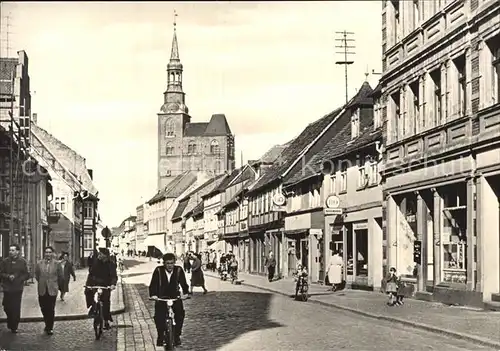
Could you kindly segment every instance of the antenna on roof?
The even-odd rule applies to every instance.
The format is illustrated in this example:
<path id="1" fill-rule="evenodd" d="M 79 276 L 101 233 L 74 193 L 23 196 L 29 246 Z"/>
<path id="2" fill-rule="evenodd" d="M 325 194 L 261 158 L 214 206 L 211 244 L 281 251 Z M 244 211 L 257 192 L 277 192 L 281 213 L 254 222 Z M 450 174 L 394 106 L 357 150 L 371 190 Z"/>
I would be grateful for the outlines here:
<path id="1" fill-rule="evenodd" d="M 336 32 L 340 37 L 334 40 L 342 43 L 334 47 L 344 50 L 341 52 L 335 52 L 338 54 L 342 54 L 344 59 L 336 62 L 337 65 L 345 65 L 345 93 L 346 105 L 349 101 L 348 96 L 348 65 L 351 65 L 355 62 L 352 60 L 348 60 L 348 55 L 352 55 L 356 53 L 349 50 L 355 48 L 354 41 L 356 40 L 348 37 L 356 33 L 344 31 L 340 32 Z"/>

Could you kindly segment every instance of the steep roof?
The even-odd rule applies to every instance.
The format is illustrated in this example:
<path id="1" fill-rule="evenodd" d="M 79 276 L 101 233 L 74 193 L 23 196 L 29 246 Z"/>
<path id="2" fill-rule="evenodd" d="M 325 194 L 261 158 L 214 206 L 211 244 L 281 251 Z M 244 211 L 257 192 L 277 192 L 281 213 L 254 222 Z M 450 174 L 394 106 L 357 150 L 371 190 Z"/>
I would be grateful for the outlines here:
<path id="1" fill-rule="evenodd" d="M 207 126 L 204 134 L 207 136 L 224 136 L 232 134 L 229 126 L 225 116 L 224 114 L 215 114 L 211 117 L 210 121 Z"/>
<path id="2" fill-rule="evenodd" d="M 320 133 L 330 124 L 340 111 L 341 110 L 335 110 L 335 111 L 310 124 L 304 129 L 300 135 L 293 140 L 291 142 L 283 151 L 278 159 L 263 175 L 260 179 L 255 182 L 250 190 L 251 193 L 279 179 L 282 173 L 286 171 L 294 162 L 297 158 Z"/>
<path id="3" fill-rule="evenodd" d="M 350 110 L 345 112 L 331 127 L 339 129 L 335 137 L 330 140 L 320 151 L 309 160 L 306 167 L 301 168 L 301 170 L 297 172 L 287 181 L 287 185 L 291 185 L 296 184 L 304 180 L 320 173 L 322 168 L 323 162 L 335 159 L 340 156 L 348 154 L 368 145 L 380 139 L 382 135 L 381 129 L 374 130 L 373 118 L 373 114 L 361 114 L 360 119 L 360 133 L 358 137 L 354 139 L 351 138 L 351 126 L 350 122 L 351 114 Z M 358 101 L 362 101 L 362 105 L 367 105 L 373 90 L 364 88 L 359 90 L 357 97 Z M 350 106 L 355 107 L 356 103 L 351 103 Z"/>
<path id="4" fill-rule="evenodd" d="M 31 127 L 32 133 L 43 142 L 43 143 L 62 165 L 80 181 L 84 189 L 94 195 L 97 193 L 97 188 L 95 187 L 86 167 L 86 160 L 75 151 L 58 139 L 44 129 L 33 123 Z"/>
<path id="5" fill-rule="evenodd" d="M 199 202 L 202 196 L 206 193 L 214 189 L 219 183 L 223 179 L 223 175 L 219 175 L 206 181 L 206 182 L 181 199 L 172 217 L 172 220 L 181 218 L 186 215 L 190 213 Z"/>
<path id="6" fill-rule="evenodd" d="M 203 136 L 208 125 L 208 122 L 197 122 L 195 123 L 187 123 L 184 130 L 184 136 L 189 137 L 196 137 Z"/>
<path id="7" fill-rule="evenodd" d="M 183 193 L 195 182 L 197 178 L 197 174 L 192 171 L 186 171 L 177 176 L 164 188 L 157 192 L 147 203 L 152 204 L 160 201 L 166 198 L 177 198 Z"/>
<path id="8" fill-rule="evenodd" d="M 272 163 L 276 161 L 280 156 L 284 150 L 288 147 L 291 142 L 290 140 L 290 142 L 280 145 L 276 145 L 274 146 L 265 153 L 261 157 L 257 162 L 266 163 Z"/>
<path id="9" fill-rule="evenodd" d="M 174 221 L 178 220 L 182 218 L 182 215 L 187 206 L 189 202 L 189 198 L 185 199 L 184 199 L 178 202 L 178 204 L 172 216 L 172 219 L 170 220 Z"/>
<path id="10" fill-rule="evenodd" d="M 196 218 L 197 217 L 199 217 L 203 215 L 204 207 L 204 201 L 200 201 L 193 209 L 192 212 L 192 216 Z"/>
<path id="11" fill-rule="evenodd" d="M 241 170 L 240 168 L 233 170 L 231 173 L 224 176 L 218 186 L 213 189 L 209 192 L 203 195 L 202 197 L 204 198 L 212 196 L 225 191 L 225 190 L 229 183 L 239 175 Z"/>

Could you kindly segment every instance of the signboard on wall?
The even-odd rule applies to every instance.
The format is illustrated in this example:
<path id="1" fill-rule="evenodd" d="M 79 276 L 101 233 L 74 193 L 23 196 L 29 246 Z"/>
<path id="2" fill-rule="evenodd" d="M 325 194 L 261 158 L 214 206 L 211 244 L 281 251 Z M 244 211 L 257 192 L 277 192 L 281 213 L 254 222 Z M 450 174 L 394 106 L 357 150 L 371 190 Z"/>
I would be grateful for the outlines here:
<path id="1" fill-rule="evenodd" d="M 274 211 L 281 212 L 285 212 L 286 210 L 286 197 L 282 194 L 277 194 L 273 196 L 272 201 L 272 210 Z"/>
<path id="2" fill-rule="evenodd" d="M 368 224 L 366 221 L 364 222 L 353 223 L 353 230 L 367 230 L 368 228 Z"/>
<path id="3" fill-rule="evenodd" d="M 343 211 L 343 210 L 340 206 L 340 200 L 337 196 L 333 195 L 329 195 L 325 202 L 326 209 L 325 207 L 324 211 L 324 215 L 342 215 Z"/>

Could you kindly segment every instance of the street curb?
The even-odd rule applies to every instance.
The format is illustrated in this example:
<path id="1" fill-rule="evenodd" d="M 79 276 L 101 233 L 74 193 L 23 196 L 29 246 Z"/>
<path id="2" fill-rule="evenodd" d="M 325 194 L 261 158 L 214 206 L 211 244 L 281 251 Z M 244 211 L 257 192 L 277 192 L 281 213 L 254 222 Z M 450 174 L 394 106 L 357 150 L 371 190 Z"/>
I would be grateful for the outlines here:
<path id="1" fill-rule="evenodd" d="M 56 321 L 67 321 L 76 320 L 93 319 L 87 315 L 89 314 L 73 314 L 69 315 L 56 315 L 54 319 Z M 125 303 L 125 293 L 122 285 L 121 290 L 122 298 L 121 298 L 123 306 L 122 307 L 111 310 L 111 315 L 117 315 L 125 312 L 126 308 Z M 43 317 L 21 317 L 20 322 L 25 323 L 42 322 L 44 321 Z M 4 317 L 5 318 L 0 318 L 0 323 L 6 322 L 8 320 Z"/>
<path id="2" fill-rule="evenodd" d="M 500 351 L 500 342 L 496 342 L 492 340 L 485 339 L 480 337 L 467 334 L 463 334 L 447 329 L 437 327 L 393 317 L 385 316 L 367 312 L 358 309 L 347 307 L 333 303 L 323 302 L 310 297 L 307 301 L 322 306 L 332 307 L 367 317 L 401 324 L 426 331 L 434 333 L 446 335 L 458 339 L 469 341 L 481 345 L 494 348 Z M 289 297 L 291 295 L 278 290 L 260 286 L 242 281 L 241 284 L 247 286 Z M 214 279 L 218 279 L 220 278 L 210 275 L 205 275 Z"/>

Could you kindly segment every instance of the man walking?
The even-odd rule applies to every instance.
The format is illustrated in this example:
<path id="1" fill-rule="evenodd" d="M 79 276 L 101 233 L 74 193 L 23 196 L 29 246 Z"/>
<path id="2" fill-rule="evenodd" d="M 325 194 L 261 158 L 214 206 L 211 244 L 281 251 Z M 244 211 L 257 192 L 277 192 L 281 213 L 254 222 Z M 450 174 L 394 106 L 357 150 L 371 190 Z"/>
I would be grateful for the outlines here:
<path id="1" fill-rule="evenodd" d="M 35 270 L 35 276 L 38 283 L 38 298 L 41 311 L 44 319 L 45 325 L 44 331 L 49 335 L 53 335 L 53 330 L 55 314 L 55 308 L 58 291 L 58 282 L 63 279 L 63 273 L 61 267 L 54 258 L 54 249 L 49 246 L 44 249 L 44 259 L 39 262 L 38 263 Z"/>
<path id="2" fill-rule="evenodd" d="M 268 273 L 268 281 L 271 282 L 272 282 L 275 274 L 276 262 L 276 260 L 272 251 L 269 254 L 269 255 L 265 262 L 265 266 L 267 267 Z"/>
<path id="3" fill-rule="evenodd" d="M 20 255 L 20 247 L 16 244 L 12 244 L 9 249 L 9 257 L 5 258 L 0 264 L 0 278 L 2 283 L 3 293 L 3 305 L 7 318 L 7 326 L 13 333 L 17 333 L 18 326 L 20 321 L 22 295 L 25 282 L 29 277 L 27 263 Z"/>
<path id="4" fill-rule="evenodd" d="M 149 297 L 154 298 L 175 299 L 180 295 L 179 286 L 181 287 L 185 295 L 189 294 L 189 287 L 186 280 L 185 274 L 181 266 L 175 266 L 176 258 L 173 253 L 166 253 L 163 257 L 163 265 L 156 267 L 153 273 L 149 287 Z M 163 346 L 163 337 L 166 327 L 166 315 L 168 311 L 167 304 L 161 301 L 156 301 L 155 306 L 155 312 L 154 319 L 158 335 L 157 342 L 157 346 Z M 175 324 L 174 337 L 174 344 L 177 346 L 181 345 L 181 341 L 180 337 L 182 333 L 183 324 L 184 322 L 185 312 L 182 300 L 178 299 L 174 303 L 172 307 L 174 311 Z"/>

